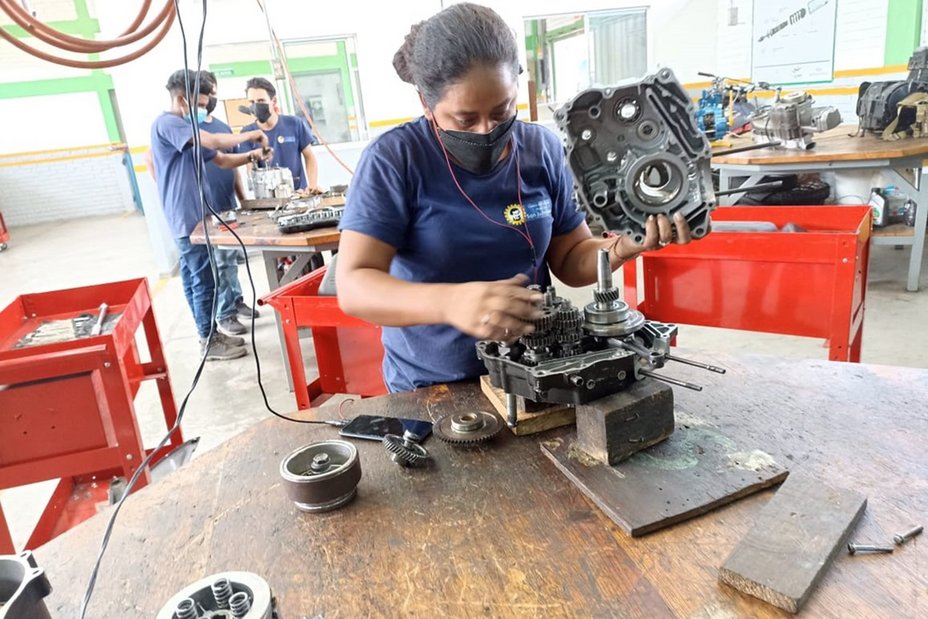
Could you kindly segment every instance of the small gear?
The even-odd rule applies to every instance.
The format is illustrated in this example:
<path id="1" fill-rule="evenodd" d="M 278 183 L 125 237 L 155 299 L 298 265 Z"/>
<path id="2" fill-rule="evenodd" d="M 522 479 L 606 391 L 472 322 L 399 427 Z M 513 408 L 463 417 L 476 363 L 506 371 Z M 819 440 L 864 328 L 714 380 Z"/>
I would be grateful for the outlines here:
<path id="1" fill-rule="evenodd" d="M 596 302 L 601 303 L 611 303 L 619 300 L 620 294 L 618 288 L 608 288 L 604 290 L 594 290 L 593 295 Z"/>
<path id="2" fill-rule="evenodd" d="M 556 314 L 556 309 L 547 306 L 542 308 L 543 313 L 542 317 L 533 321 L 533 325 L 535 328 L 535 333 L 542 333 L 550 331 L 555 326 Z"/>
<path id="3" fill-rule="evenodd" d="M 556 325 L 559 331 L 566 332 L 579 328 L 582 323 L 582 316 L 580 310 L 571 305 L 563 305 L 559 310 L 556 317 Z"/>
<path id="4" fill-rule="evenodd" d="M 523 336 L 521 339 L 522 343 L 529 349 L 537 349 L 551 346 L 557 342 L 556 337 L 554 333 L 543 333 L 535 331 L 535 333 Z"/>
<path id="5" fill-rule="evenodd" d="M 447 415 L 441 418 L 434 424 L 433 431 L 439 439 L 452 444 L 465 445 L 477 444 L 489 440 L 499 432 L 503 425 L 499 417 L 488 412 L 478 411 L 479 412 Z"/>
<path id="6" fill-rule="evenodd" d="M 402 437 L 392 434 L 388 434 L 383 437 L 382 443 L 387 450 L 392 454 L 392 460 L 401 466 L 407 467 L 408 466 L 413 467 L 420 466 L 426 463 L 429 458 L 428 451 L 423 447 L 415 442 L 409 437 L 405 435 Z"/>

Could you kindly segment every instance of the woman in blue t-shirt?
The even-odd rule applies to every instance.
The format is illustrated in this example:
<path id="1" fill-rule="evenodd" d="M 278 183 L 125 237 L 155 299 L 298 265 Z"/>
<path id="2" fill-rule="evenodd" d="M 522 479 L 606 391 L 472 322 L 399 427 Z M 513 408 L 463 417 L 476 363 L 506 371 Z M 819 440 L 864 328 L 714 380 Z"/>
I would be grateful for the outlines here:
<path id="1" fill-rule="evenodd" d="M 455 4 L 414 27 L 393 60 L 400 78 L 417 87 L 425 116 L 384 133 L 365 150 L 353 179 L 343 219 L 337 267 L 338 298 L 343 311 L 384 326 L 384 380 L 392 392 L 475 377 L 486 371 L 475 350 L 475 339 L 509 340 L 531 332 L 542 297 L 527 284 L 548 285 L 548 269 L 567 286 L 584 286 L 596 281 L 596 258 L 599 248 L 609 248 L 613 269 L 644 251 L 658 248 L 671 242 L 688 243 L 692 235 L 684 218 L 651 218 L 646 225 L 646 237 L 640 246 L 629 237 L 595 239 L 573 203 L 572 183 L 559 139 L 545 128 L 516 120 L 519 65 L 516 37 L 499 15 L 485 7 L 466 3 Z"/>

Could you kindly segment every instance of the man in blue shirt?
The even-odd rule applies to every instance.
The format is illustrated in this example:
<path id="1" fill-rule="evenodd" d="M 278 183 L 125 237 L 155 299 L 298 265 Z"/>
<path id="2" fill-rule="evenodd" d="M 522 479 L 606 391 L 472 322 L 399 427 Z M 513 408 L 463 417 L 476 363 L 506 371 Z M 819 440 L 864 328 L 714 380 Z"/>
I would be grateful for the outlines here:
<path id="1" fill-rule="evenodd" d="M 217 328 L 226 335 L 237 336 L 246 333 L 247 329 L 238 319 L 239 316 L 247 318 L 258 317 L 257 311 L 245 304 L 238 273 L 238 261 L 240 257 L 245 258 L 240 248 L 214 247 L 214 253 L 218 278 Z M 236 199 L 244 199 L 244 190 L 240 176 L 233 169 L 223 169 L 211 161 L 206 166 L 205 173 L 211 196 L 213 209 L 225 216 L 236 209 L 238 205 Z M 216 94 L 217 82 L 215 76 L 209 72 L 205 72 L 211 83 L 211 90 L 206 108 L 207 116 L 200 129 L 215 134 L 233 134 L 231 128 L 221 120 L 212 115 L 218 101 Z M 235 152 L 234 148 L 225 152 Z"/>
<path id="2" fill-rule="evenodd" d="M 299 117 L 280 114 L 275 88 L 267 79 L 255 77 L 249 80 L 246 85 L 246 96 L 252 105 L 257 121 L 244 127 L 243 132 L 259 129 L 266 134 L 275 152 L 269 165 L 290 168 L 296 190 L 308 189 L 313 192 L 320 192 L 318 185 L 317 162 L 311 146 L 317 142 L 306 121 Z M 242 145 L 242 149 L 252 149 L 258 145 L 248 141 Z"/>
<path id="3" fill-rule="evenodd" d="M 158 189 L 165 217 L 180 251 L 181 275 L 185 294 L 196 324 L 202 352 L 208 360 L 232 359 L 245 355 L 244 339 L 230 337 L 212 329 L 212 303 L 215 285 L 210 264 L 208 246 L 191 244 L 189 237 L 192 231 L 204 217 L 193 144 L 195 119 L 190 116 L 196 113 L 197 125 L 205 120 L 211 86 L 208 78 L 191 71 L 179 70 L 170 76 L 166 86 L 171 98 L 170 110 L 157 117 L 151 128 L 151 148 Z M 200 130 L 198 134 L 201 147 L 200 167 L 210 161 L 223 168 L 233 168 L 269 158 L 271 150 L 263 133 L 257 130 L 236 135 L 215 134 Z M 251 141 L 261 146 L 247 153 L 231 154 L 222 151 L 235 148 L 244 141 Z M 204 178 L 203 188 L 207 201 L 212 199 Z"/>

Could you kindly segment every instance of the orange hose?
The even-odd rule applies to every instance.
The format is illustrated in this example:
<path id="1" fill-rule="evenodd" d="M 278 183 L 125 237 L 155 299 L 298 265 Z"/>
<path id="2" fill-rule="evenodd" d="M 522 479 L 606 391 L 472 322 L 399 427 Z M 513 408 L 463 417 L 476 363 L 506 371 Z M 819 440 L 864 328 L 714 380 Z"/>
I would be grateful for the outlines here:
<path id="1" fill-rule="evenodd" d="M 134 33 L 121 36 L 111 40 L 95 41 L 71 36 L 49 27 L 29 14 L 14 0 L 0 0 L 0 8 L 18 25 L 37 38 L 59 49 L 80 53 L 98 53 L 139 41 L 157 28 L 174 10 L 173 0 L 167 0 L 163 9 L 148 25 Z M 147 0 L 143 5 L 144 12 L 141 16 L 143 20 L 151 0 Z"/>
<path id="2" fill-rule="evenodd" d="M 152 49 L 163 40 L 170 28 L 176 16 L 172 3 L 169 12 L 161 28 L 152 40 L 136 51 L 121 57 L 107 60 L 91 61 L 82 61 L 55 56 L 31 47 L 9 33 L 4 28 L 0 28 L 0 38 L 4 39 L 21 50 L 42 60 L 69 67 L 81 69 L 96 69 L 109 68 L 130 62 L 140 57 Z"/>

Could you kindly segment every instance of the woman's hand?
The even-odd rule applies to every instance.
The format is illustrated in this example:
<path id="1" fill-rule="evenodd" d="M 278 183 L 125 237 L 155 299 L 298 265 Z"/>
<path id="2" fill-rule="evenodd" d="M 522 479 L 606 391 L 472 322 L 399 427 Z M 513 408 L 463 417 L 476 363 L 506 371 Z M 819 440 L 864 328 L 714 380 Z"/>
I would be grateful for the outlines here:
<path id="1" fill-rule="evenodd" d="M 656 216 L 652 215 L 648 217 L 645 226 L 645 238 L 641 244 L 636 244 L 631 236 L 625 235 L 620 236 L 612 247 L 612 251 L 620 258 L 624 260 L 629 260 L 633 259 L 643 252 L 656 250 L 672 243 L 681 244 L 688 244 L 692 239 L 691 230 L 684 216 L 678 212 L 673 217 L 673 222 L 662 214 Z M 676 237 L 672 232 L 676 227 Z"/>
<path id="2" fill-rule="evenodd" d="M 539 308 L 544 298 L 540 292 L 527 289 L 529 278 L 521 274 L 512 278 L 493 282 L 472 282 L 452 286 L 443 306 L 444 321 L 463 332 L 480 339 L 510 341 L 535 330 L 531 322 L 541 317 L 542 313 Z"/>

